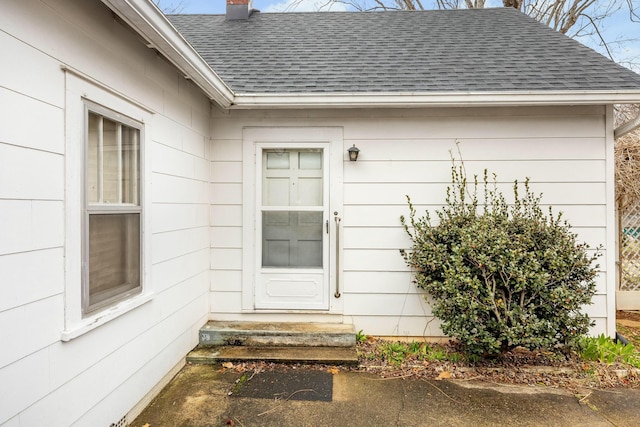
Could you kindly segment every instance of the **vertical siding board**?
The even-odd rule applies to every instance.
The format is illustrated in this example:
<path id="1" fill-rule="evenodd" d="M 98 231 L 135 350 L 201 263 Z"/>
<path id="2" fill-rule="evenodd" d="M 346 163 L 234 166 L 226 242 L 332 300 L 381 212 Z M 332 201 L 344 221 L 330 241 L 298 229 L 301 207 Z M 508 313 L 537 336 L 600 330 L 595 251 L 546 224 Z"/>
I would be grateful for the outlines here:
<path id="1" fill-rule="evenodd" d="M 605 125 L 606 135 L 605 139 L 606 155 L 605 159 L 606 167 L 606 204 L 609 208 L 607 211 L 606 224 L 606 237 L 603 243 L 604 247 L 610 248 L 610 255 L 608 261 L 604 270 L 609 272 L 607 283 L 606 301 L 601 304 L 606 308 L 603 316 L 606 320 L 606 334 L 611 337 L 615 337 L 616 333 L 616 294 L 618 281 L 617 272 L 617 264 L 619 260 L 618 242 L 619 236 L 617 232 L 617 207 L 615 193 L 615 141 L 613 137 L 614 133 L 614 106 L 609 104 L 606 108 Z"/>

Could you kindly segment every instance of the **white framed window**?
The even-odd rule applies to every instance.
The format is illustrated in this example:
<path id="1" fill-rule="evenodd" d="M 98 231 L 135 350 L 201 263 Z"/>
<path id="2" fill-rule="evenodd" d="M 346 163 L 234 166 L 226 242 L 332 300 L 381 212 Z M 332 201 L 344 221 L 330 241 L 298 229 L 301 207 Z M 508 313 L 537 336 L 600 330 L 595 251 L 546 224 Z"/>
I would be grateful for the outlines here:
<path id="1" fill-rule="evenodd" d="M 141 144 L 144 128 L 141 123 L 90 102 L 85 102 L 85 152 L 83 240 L 83 279 L 82 308 L 83 317 L 141 292 L 142 288 L 141 260 L 142 218 L 141 193 L 142 187 L 140 178 L 141 166 Z"/>
<path id="2" fill-rule="evenodd" d="M 84 334 L 150 301 L 154 294 L 150 275 L 151 249 L 150 187 L 144 173 L 148 158 L 145 142 L 152 131 L 153 112 L 141 104 L 75 70 L 65 69 L 66 96 L 65 101 L 65 198 L 64 211 L 65 249 L 64 328 L 61 334 L 62 341 L 68 341 Z"/>

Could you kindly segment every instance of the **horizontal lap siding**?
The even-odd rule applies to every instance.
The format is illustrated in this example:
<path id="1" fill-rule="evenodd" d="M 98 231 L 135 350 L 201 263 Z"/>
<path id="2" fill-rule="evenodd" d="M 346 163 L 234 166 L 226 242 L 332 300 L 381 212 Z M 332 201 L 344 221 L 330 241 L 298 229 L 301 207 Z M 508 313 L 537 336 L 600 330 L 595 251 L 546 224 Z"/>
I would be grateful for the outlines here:
<path id="1" fill-rule="evenodd" d="M 520 109 L 521 114 L 501 117 L 501 110 L 494 110 L 494 115 L 481 117 L 458 110 L 450 110 L 452 117 L 401 118 L 380 121 L 370 132 L 362 124 L 353 130 L 345 127 L 345 148 L 355 144 L 362 150 L 356 164 L 345 163 L 345 215 L 344 222 L 345 314 L 353 316 L 356 325 L 362 319 L 362 326 L 377 325 L 380 334 L 388 334 L 392 324 L 392 335 L 424 335 L 420 327 L 429 324 L 432 334 L 434 323 L 428 323 L 430 311 L 427 304 L 424 316 L 419 311 L 422 295 L 413 289 L 398 249 L 408 247 L 410 242 L 399 222 L 400 215 L 408 215 L 406 196 L 410 196 L 421 216 L 426 209 L 433 215 L 442 205 L 451 177 L 451 155 L 457 156 L 459 147 L 469 177 L 477 175 L 481 181 L 486 168 L 491 181 L 495 172 L 498 189 L 511 201 L 513 181 L 530 178 L 532 192 L 542 195 L 542 203 L 552 205 L 555 212 L 567 210 L 566 218 L 574 221 L 577 237 L 593 246 L 606 243 L 606 174 L 604 124 L 604 109 L 566 109 L 553 115 L 541 109 Z M 598 284 L 598 294 L 587 312 L 602 323 L 606 317 L 606 297 L 605 263 L 601 262 L 603 272 Z M 378 317 L 389 320 L 377 324 L 372 321 Z M 403 323 L 405 316 L 413 321 Z"/>
<path id="2" fill-rule="evenodd" d="M 212 313 L 241 313 L 242 269 L 242 162 L 242 140 L 240 131 L 240 138 L 229 140 L 213 139 L 211 150 L 212 161 L 210 171 L 211 180 L 210 189 L 210 196 L 212 201 L 211 212 L 211 256 L 210 263 L 212 271 L 210 279 L 210 307 Z M 214 123 L 213 127 L 214 136 L 218 126 Z"/>
<path id="3" fill-rule="evenodd" d="M 532 192 L 543 195 L 541 202 L 545 210 L 550 205 L 573 225 L 580 241 L 585 241 L 593 247 L 605 244 L 611 230 L 607 230 L 607 174 L 604 107 L 525 108 L 374 110 L 232 112 L 228 114 L 214 114 L 212 153 L 212 260 L 211 295 L 212 317 L 227 318 L 233 314 L 241 317 L 242 216 L 241 195 L 242 126 L 341 126 L 344 131 L 344 139 L 343 282 L 344 322 L 353 321 L 358 329 L 377 335 L 439 335 L 438 322 L 430 316 L 430 308 L 412 282 L 410 274 L 398 251 L 411 243 L 399 222 L 400 216 L 409 214 L 405 195 L 410 196 L 420 214 L 427 210 L 433 215 L 443 204 L 451 173 L 451 154 L 456 155 L 459 146 L 468 175 L 483 175 L 485 168 L 497 175 L 498 188 L 510 199 L 514 180 L 529 177 Z M 605 250 L 599 262 L 602 272 L 598 280 L 595 304 L 586 309 L 596 320 L 595 332 L 603 332 L 606 324 L 607 257 L 612 256 Z M 361 150 L 358 161 L 354 163 L 346 161 L 346 149 L 354 144 Z"/>
<path id="4" fill-rule="evenodd" d="M 9 419 L 15 425 L 19 425 L 18 412 L 50 393 L 49 375 L 51 370 L 48 348 L 58 342 L 63 325 L 64 255 L 64 107 L 63 76 L 56 61 L 5 32 L 0 32 L 0 49 L 6 57 L 21 58 L 0 71 L 0 339 L 3 343 L 0 360 L 0 426 Z M 5 28 L 4 21 L 9 18 L 4 12 L 0 18 L 0 28 Z"/>
<path id="5" fill-rule="evenodd" d="M 210 104 L 197 88 L 130 32 L 100 2 L 38 1 L 9 0 L 3 3 L 0 19 L 0 50 L 8 57 L 21 59 L 0 70 L 0 342 L 0 425 L 108 425 L 118 421 L 182 360 L 187 352 L 197 344 L 198 328 L 206 321 L 209 303 L 210 249 L 209 158 Z M 147 265 L 155 294 L 152 301 L 68 342 L 59 341 L 64 327 L 65 256 L 78 255 L 65 252 L 65 199 L 79 200 L 80 194 L 65 194 L 65 76 L 61 64 L 75 68 L 112 89 L 131 97 L 153 112 L 151 122 L 145 123 L 147 159 L 146 181 L 152 204 L 146 207 L 150 220 L 151 265 Z"/>

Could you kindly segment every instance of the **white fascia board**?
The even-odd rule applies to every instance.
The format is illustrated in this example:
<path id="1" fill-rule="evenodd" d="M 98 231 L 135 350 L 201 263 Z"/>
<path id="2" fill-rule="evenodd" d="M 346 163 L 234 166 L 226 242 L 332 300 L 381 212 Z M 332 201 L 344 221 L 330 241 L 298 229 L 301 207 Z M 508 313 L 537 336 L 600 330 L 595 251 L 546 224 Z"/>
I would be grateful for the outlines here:
<path id="1" fill-rule="evenodd" d="M 637 117 L 621 125 L 614 130 L 614 138 L 616 139 L 621 137 L 640 128 L 640 112 Z"/>
<path id="2" fill-rule="evenodd" d="M 581 92 L 573 91 L 543 92 L 481 92 L 453 93 L 449 92 L 431 93 L 343 93 L 309 94 L 288 93 L 278 94 L 236 94 L 231 109 L 274 108 L 352 108 L 397 107 L 409 108 L 414 107 L 462 107 L 485 106 L 524 106 L 547 105 L 598 105 L 640 103 L 640 89 L 636 91 L 585 91 Z"/>
<path id="3" fill-rule="evenodd" d="M 228 108 L 233 103 L 234 93 L 226 84 L 209 66 L 167 19 L 151 0 L 101 0 L 108 7 L 151 44 L 147 47 L 155 48 L 161 53 L 183 73 L 185 77 L 191 80 L 205 92 L 208 97 L 224 108 Z"/>

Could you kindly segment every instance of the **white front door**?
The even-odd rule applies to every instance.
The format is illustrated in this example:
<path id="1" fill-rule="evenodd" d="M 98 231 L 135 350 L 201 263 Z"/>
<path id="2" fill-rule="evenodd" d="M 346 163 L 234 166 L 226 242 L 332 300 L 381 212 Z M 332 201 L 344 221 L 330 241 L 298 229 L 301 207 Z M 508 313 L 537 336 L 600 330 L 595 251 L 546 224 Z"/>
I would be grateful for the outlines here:
<path id="1" fill-rule="evenodd" d="M 341 166 L 341 157 L 336 162 L 336 141 L 314 141 L 319 135 L 309 135 L 301 128 L 293 133 L 299 135 L 295 140 L 269 141 L 281 135 L 277 130 L 269 129 L 275 133 L 265 132 L 260 135 L 266 140 L 252 141 L 251 147 L 254 154 L 255 178 L 253 229 L 253 295 L 254 309 L 287 310 L 330 310 L 334 295 L 331 288 L 339 274 L 335 269 L 337 250 L 335 246 L 336 228 L 340 225 L 333 218 L 339 207 L 333 200 L 340 191 L 332 187 L 332 179 L 342 174 L 335 173 L 332 177 L 332 164 Z M 291 133 L 291 128 L 279 132 Z"/>

